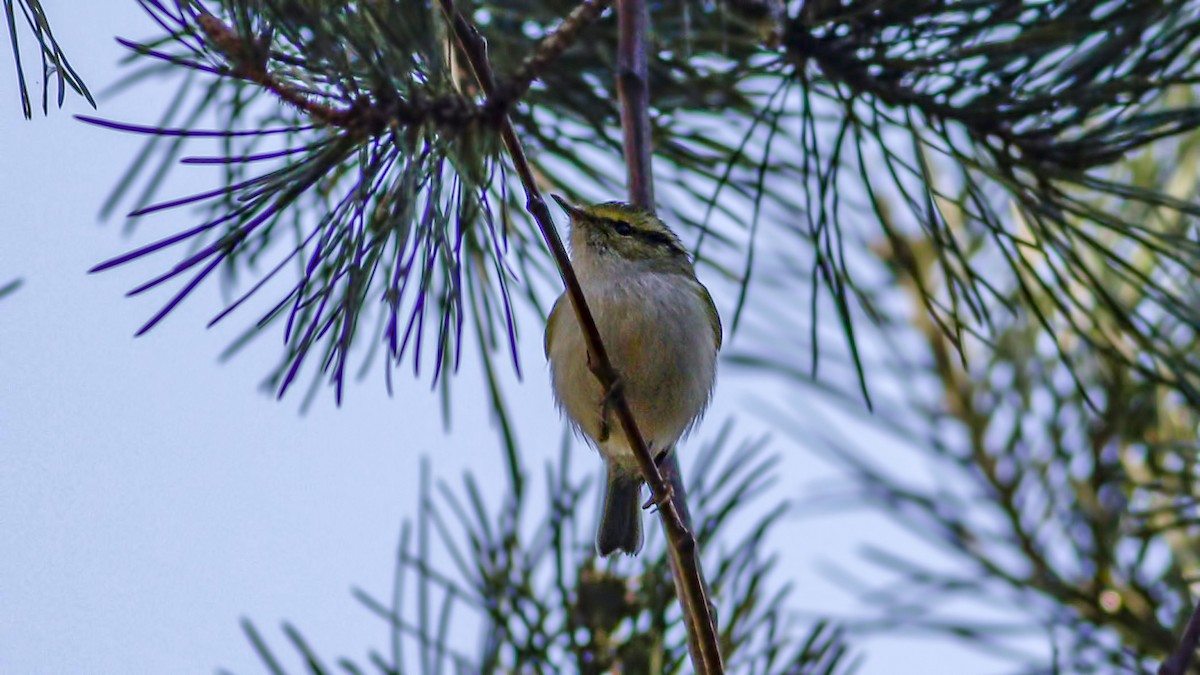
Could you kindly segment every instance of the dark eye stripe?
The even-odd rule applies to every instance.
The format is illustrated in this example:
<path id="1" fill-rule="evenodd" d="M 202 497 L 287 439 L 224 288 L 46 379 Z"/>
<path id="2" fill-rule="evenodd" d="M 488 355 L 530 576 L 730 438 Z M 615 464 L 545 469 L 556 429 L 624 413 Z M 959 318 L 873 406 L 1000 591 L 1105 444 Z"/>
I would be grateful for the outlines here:
<path id="1" fill-rule="evenodd" d="M 634 230 L 630 224 L 626 222 L 613 219 L 606 219 L 606 224 L 622 236 L 629 236 L 634 234 Z"/>
<path id="2" fill-rule="evenodd" d="M 678 248 L 673 239 L 665 233 L 657 231 L 644 231 L 638 230 L 637 235 L 638 237 L 657 246 L 674 249 Z"/>
<path id="3" fill-rule="evenodd" d="M 678 253 L 685 254 L 686 252 L 669 234 L 659 231 L 639 229 L 624 221 L 606 218 L 602 220 L 605 225 L 622 236 L 634 236 L 646 242 L 662 248 L 667 248 Z"/>

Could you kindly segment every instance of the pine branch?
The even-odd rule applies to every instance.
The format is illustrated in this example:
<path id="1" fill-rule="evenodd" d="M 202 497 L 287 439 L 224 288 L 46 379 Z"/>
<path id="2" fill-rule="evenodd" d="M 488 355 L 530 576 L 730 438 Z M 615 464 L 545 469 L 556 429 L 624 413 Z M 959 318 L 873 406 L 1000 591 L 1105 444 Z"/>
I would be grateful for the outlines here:
<path id="1" fill-rule="evenodd" d="M 1164 221 L 1200 217 L 1200 207 L 1155 189 L 1131 186 L 1115 162 L 1158 141 L 1200 127 L 1200 110 L 1186 94 L 1200 79 L 1197 15 L 1187 3 L 1058 1 L 1032 7 L 1016 3 L 982 3 L 965 16 L 959 7 L 942 3 L 881 3 L 865 1 L 806 3 L 788 19 L 783 62 L 773 69 L 797 84 L 803 98 L 800 139 L 805 207 L 797 233 L 817 248 L 813 276 L 830 292 L 851 353 L 859 358 L 853 311 L 866 302 L 854 283 L 851 223 L 863 209 L 874 209 L 889 239 L 919 233 L 937 243 L 937 273 L 947 281 L 938 295 L 921 293 L 922 304 L 958 350 L 969 333 L 990 337 L 995 319 L 987 309 L 999 303 L 1033 312 L 1065 360 L 1068 339 L 1081 339 L 1180 392 L 1194 403 L 1200 401 L 1200 363 L 1177 351 L 1155 325 L 1161 315 L 1174 315 L 1198 323 L 1200 314 L 1167 270 L 1200 268 L 1200 249 L 1183 225 L 1164 226 Z M 946 222 L 960 216 L 967 231 L 988 233 L 987 251 L 1006 264 L 985 270 L 975 267 Z M 1131 257 L 1154 256 L 1163 263 L 1144 279 L 1128 265 Z M 1117 215 L 1113 204 L 1130 204 L 1143 211 L 1142 217 Z M 883 199 L 907 213 L 882 217 Z M 869 194 L 851 206 L 845 193 L 862 188 Z M 1087 365 L 1066 360 L 1073 374 Z M 860 364 L 857 369 L 865 395 L 866 381 Z M 1110 284 L 1097 283 L 1111 269 Z M 1137 304 L 1127 299 L 1142 288 Z"/>
<path id="2" fill-rule="evenodd" d="M 393 367 L 411 358 L 417 375 L 432 355 L 434 384 L 459 362 L 464 323 L 483 322 L 487 361 L 506 347 L 518 371 L 514 295 L 544 313 L 536 288 L 557 275 L 531 220 L 510 215 L 522 209 L 509 185 L 496 124 L 506 111 L 524 143 L 534 151 L 529 160 L 544 189 L 554 187 L 573 197 L 610 195 L 621 189 L 608 166 L 624 157 L 611 123 L 620 113 L 612 77 L 618 34 L 614 22 L 600 22 L 583 41 L 579 32 L 601 14 L 604 1 L 577 5 L 479 6 L 478 20 L 488 24 L 491 62 L 514 76 L 499 78 L 491 96 L 461 83 L 438 38 L 434 6 L 423 3 L 365 3 L 350 10 L 305 0 L 227 1 L 211 16 L 192 0 L 140 0 L 164 34 L 143 44 L 122 40 L 143 65 L 116 88 L 164 72 L 187 76 L 157 124 L 132 124 L 82 117 L 93 124 L 148 136 L 144 150 L 121 179 L 101 213 L 108 214 L 142 182 L 128 221 L 182 207 L 198 207 L 205 215 L 200 223 L 97 266 L 98 270 L 191 245 L 196 252 L 133 292 L 141 293 L 176 282 L 183 287 L 140 331 L 149 330 L 219 272 L 228 282 L 247 274 L 248 289 L 214 319 L 220 321 L 265 299 L 273 308 L 239 335 L 223 356 L 229 357 L 272 327 L 283 327 L 285 353 L 263 384 L 282 396 L 306 372 L 327 380 L 342 401 L 350 351 L 366 341 L 360 375 L 377 355 L 387 354 L 386 383 L 390 393 Z M 661 115 L 650 120 L 657 156 L 709 180 L 726 151 L 688 110 L 710 114 L 716 101 L 732 116 L 752 115 L 755 99 L 736 90 L 746 67 L 727 68 L 727 57 L 748 58 L 741 31 L 715 6 L 686 19 L 669 13 L 662 18 L 661 29 L 675 47 L 647 62 L 657 104 L 685 115 L 664 130 Z M 163 198 L 157 193 L 180 158 L 184 164 L 220 166 L 224 186 L 192 196 Z M 671 199 L 657 205 L 664 218 L 687 227 L 708 227 Z M 300 278 L 275 298 L 262 298 L 293 272 Z M 713 194 L 688 179 L 682 187 L 705 201 Z M 736 255 L 727 235 L 714 231 L 709 238 Z M 737 202 L 714 205 L 713 213 L 729 215 Z M 692 59 L 693 48 L 719 57 L 708 61 Z M 197 121 L 216 115 L 213 129 L 197 129 Z M 204 144 L 204 156 L 186 157 L 185 149 Z M 732 182 L 726 196 L 740 197 L 743 188 Z M 302 403 L 306 408 L 318 390 L 311 386 Z M 699 264 L 715 264 L 715 257 L 697 257 Z"/>
<path id="3" fill-rule="evenodd" d="M 267 66 L 270 57 L 268 41 L 237 34 L 231 27 L 198 5 L 196 20 L 210 44 L 232 65 L 229 74 L 262 87 L 319 124 L 357 131 L 367 138 L 377 136 L 390 125 L 411 126 L 431 123 L 453 132 L 460 132 L 475 123 L 482 122 L 494 127 L 499 126 L 499 119 L 519 104 L 531 85 L 579 36 L 611 4 L 611 0 L 585 0 L 568 15 L 560 26 L 544 38 L 509 80 L 499 83 L 482 105 L 476 105 L 460 94 L 447 94 L 428 100 L 418 96 L 409 102 L 398 99 L 380 100 L 364 95 L 347 107 L 341 108 L 313 100 L 294 85 L 278 80 L 269 73 Z"/>
<path id="4" fill-rule="evenodd" d="M 280 101 L 293 107 L 319 125 L 345 129 L 368 138 L 378 136 L 391 125 L 410 127 L 430 123 L 451 131 L 461 132 L 474 123 L 494 118 L 502 110 L 494 106 L 476 106 L 460 95 L 450 93 L 428 101 L 416 96 L 411 102 L 394 97 L 385 101 L 363 96 L 349 106 L 340 108 L 315 100 L 293 84 L 281 81 L 269 73 L 268 64 L 270 57 L 268 41 L 240 35 L 224 22 L 197 4 L 197 22 L 210 45 L 231 64 L 229 75 L 259 86 L 276 96 Z M 145 48 L 134 47 L 145 54 Z"/>
<path id="5" fill-rule="evenodd" d="M 366 4 L 353 16 L 331 6 L 284 0 L 259 6 L 226 3 L 227 24 L 194 3 L 144 0 L 142 5 L 170 35 L 152 46 L 123 42 L 136 53 L 179 70 L 214 75 L 189 118 L 177 125 L 174 118 L 189 92 L 186 86 L 159 125 L 136 125 L 82 118 L 98 125 L 151 136 L 147 149 L 117 189 L 123 192 L 158 140 L 170 139 L 161 164 L 131 218 L 194 204 L 209 210 L 206 222 L 97 265 L 96 272 L 188 242 L 198 251 L 132 292 L 143 293 L 198 268 L 199 272 L 138 332 L 144 334 L 167 316 L 222 264 L 232 275 L 237 259 L 254 263 L 283 230 L 297 233 L 289 252 L 211 322 L 223 321 L 293 263 L 301 272 L 290 290 L 226 351 L 228 357 L 272 322 L 284 326 L 285 355 L 267 383 L 282 397 L 307 364 L 317 360 L 342 401 L 349 353 L 361 333 L 361 319 L 374 315 L 376 340 L 397 364 L 410 353 L 418 373 L 426 334 L 435 335 L 433 381 L 457 365 L 464 319 L 503 322 L 515 365 L 515 329 L 508 285 L 512 275 L 504 259 L 510 239 L 524 239 L 524 232 L 499 227 L 490 208 L 500 151 L 492 129 L 498 106 L 486 100 L 476 105 L 452 88 L 446 64 L 439 58 L 428 6 Z M 184 157 L 183 163 L 223 166 L 225 184 L 216 190 L 155 203 L 150 200 L 186 140 L 212 138 L 223 144 L 224 156 Z M 214 108 L 224 129 L 194 129 L 197 118 Z M 254 106 L 247 103 L 258 93 L 280 105 Z M 309 37 L 313 30 L 342 35 L 336 40 Z M 261 111 L 261 118 L 245 123 L 250 110 Z M 429 307 L 437 308 L 436 321 L 426 321 Z"/>
<path id="6" fill-rule="evenodd" d="M 781 419 L 808 442 L 818 437 L 832 458 L 846 467 L 853 484 L 831 500 L 857 507 L 869 500 L 898 525 L 958 559 L 962 569 L 930 566 L 923 551 L 871 551 L 871 558 L 894 582 L 855 584 L 879 611 L 879 619 L 863 623 L 875 630 L 925 630 L 1021 661 L 1025 670 L 1150 672 L 1174 648 L 1191 608 L 1190 586 L 1196 575 L 1196 412 L 1174 394 L 1111 357 L 1093 352 L 1090 344 L 1077 342 L 1069 356 L 1088 355 L 1089 368 L 1078 372 L 1087 394 L 1104 406 L 1092 411 L 1069 379 L 1036 320 L 1018 315 L 996 323 L 992 344 L 969 339 L 970 364 L 963 364 L 941 331 L 919 307 L 918 294 L 938 287 L 936 241 L 900 239 L 872 246 L 896 276 L 877 291 L 895 307 L 896 287 L 912 295 L 910 327 L 887 323 L 890 342 L 907 345 L 914 332 L 925 346 L 918 354 L 898 347 L 866 365 L 900 386 L 871 419 L 861 419 L 893 436 L 899 448 L 928 460 L 932 483 L 889 468 L 852 436 L 840 437 L 832 424 L 797 422 L 791 410 L 781 410 Z M 1001 629 L 962 618 L 935 619 L 938 610 L 962 600 L 1017 615 Z M 1191 174 L 1197 138 L 1159 176 L 1165 184 Z M 1180 350 L 1195 353 L 1197 335 L 1169 329 Z M 1050 644 L 1040 653 L 1030 655 L 1020 640 L 1026 635 L 1043 636 Z M 949 223 L 966 251 L 979 251 L 975 237 Z M 805 373 L 780 355 L 778 367 L 803 382 Z M 782 325 L 767 343 L 773 346 L 793 329 Z M 853 393 L 824 390 L 847 402 Z"/>

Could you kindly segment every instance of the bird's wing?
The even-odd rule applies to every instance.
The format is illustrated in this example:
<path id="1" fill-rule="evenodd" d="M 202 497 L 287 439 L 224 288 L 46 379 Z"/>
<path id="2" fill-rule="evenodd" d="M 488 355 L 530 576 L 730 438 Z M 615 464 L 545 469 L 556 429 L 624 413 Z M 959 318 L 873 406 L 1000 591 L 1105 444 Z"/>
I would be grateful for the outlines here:
<path id="1" fill-rule="evenodd" d="M 723 331 L 719 314 L 712 298 L 706 287 L 705 287 L 697 281 L 697 286 L 699 294 L 706 304 L 706 310 L 713 332 L 717 350 L 721 348 L 723 337 Z"/>
<path id="2" fill-rule="evenodd" d="M 557 322 L 561 318 L 564 304 L 569 304 L 564 302 L 566 298 L 565 294 L 560 296 L 555 302 L 547 319 L 544 337 L 544 352 L 546 357 L 549 358 L 550 351 Z"/>

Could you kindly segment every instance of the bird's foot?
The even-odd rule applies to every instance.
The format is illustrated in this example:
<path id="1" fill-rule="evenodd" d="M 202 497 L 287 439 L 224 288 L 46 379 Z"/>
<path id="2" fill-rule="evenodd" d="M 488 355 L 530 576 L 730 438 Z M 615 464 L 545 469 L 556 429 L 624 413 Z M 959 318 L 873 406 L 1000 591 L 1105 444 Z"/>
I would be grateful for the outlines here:
<path id="1" fill-rule="evenodd" d="M 661 508 L 661 506 L 672 499 L 673 495 L 673 489 L 670 483 L 666 482 L 666 489 L 662 495 L 656 494 L 652 490 L 649 498 L 642 506 L 643 509 L 648 509 L 653 506 Z M 661 468 L 668 454 L 669 448 L 658 453 L 653 457 L 657 468 Z"/>
<path id="2" fill-rule="evenodd" d="M 643 510 L 649 510 L 652 506 L 659 508 L 664 504 L 670 501 L 673 497 L 673 489 L 669 483 L 668 483 L 665 490 L 661 495 L 653 493 L 652 491 L 650 496 L 642 506 Z"/>
<path id="3" fill-rule="evenodd" d="M 650 497 L 642 506 L 643 510 L 652 507 L 659 507 L 671 500 L 674 495 L 674 491 L 671 487 L 671 483 L 667 482 L 667 488 L 665 494 L 659 495 L 655 495 L 653 489 L 650 493 Z M 659 467 L 659 471 L 667 460 L 667 456 L 671 454 L 671 448 L 667 448 L 654 455 L 654 466 Z M 654 448 L 647 448 L 650 452 L 654 453 Z"/>

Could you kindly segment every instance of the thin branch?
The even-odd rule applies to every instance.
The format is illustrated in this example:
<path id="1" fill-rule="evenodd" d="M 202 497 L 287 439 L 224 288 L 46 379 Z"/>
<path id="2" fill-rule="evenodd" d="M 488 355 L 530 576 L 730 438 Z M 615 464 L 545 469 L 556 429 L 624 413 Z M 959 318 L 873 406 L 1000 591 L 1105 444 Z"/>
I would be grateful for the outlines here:
<path id="1" fill-rule="evenodd" d="M 474 123 L 496 120 L 518 97 L 507 98 L 506 106 L 497 106 L 490 101 L 483 105 L 476 105 L 461 95 L 452 94 L 429 98 L 374 100 L 365 97 L 346 107 L 338 107 L 316 101 L 313 96 L 273 76 L 268 70 L 269 52 L 268 45 L 258 40 L 240 35 L 226 23 L 210 13 L 202 12 L 195 20 L 204 32 L 208 43 L 230 63 L 228 75 L 256 84 L 309 117 L 318 124 L 362 132 L 369 136 L 378 135 L 395 123 L 408 127 L 430 121 L 442 127 L 462 129 Z M 137 50 L 144 51 L 139 45 L 131 45 Z"/>
<path id="2" fill-rule="evenodd" d="M 632 204 L 654 211 L 653 177 L 650 170 L 652 149 L 649 112 L 648 66 L 646 44 L 649 20 L 645 0 L 620 0 L 618 5 L 619 39 L 617 60 L 618 68 L 618 93 L 620 101 L 628 184 Z"/>
<path id="3" fill-rule="evenodd" d="M 649 15 L 644 0 L 620 0 L 618 7 L 618 88 L 630 203 L 652 212 L 656 210 L 654 197 L 649 107 L 650 98 L 647 53 L 647 34 L 649 30 Z M 683 521 L 690 543 L 679 550 L 690 549 L 693 553 L 690 558 L 672 554 L 670 560 L 677 594 L 683 606 L 683 614 L 688 623 L 688 646 L 696 672 L 700 675 L 711 675 L 723 671 L 715 618 L 694 538 L 684 485 L 676 452 L 671 452 L 664 470 L 672 489 L 670 499 Z M 686 588 L 687 579 L 698 578 L 702 582 L 698 590 Z"/>
<path id="4" fill-rule="evenodd" d="M 542 236 L 554 259 L 584 335 L 585 342 L 593 361 L 593 372 L 604 389 L 612 393 L 613 406 L 647 483 L 660 502 L 659 511 L 672 557 L 684 575 L 680 586 L 683 592 L 680 599 L 685 613 L 698 612 L 700 618 L 688 620 L 688 632 L 700 631 L 699 643 L 717 651 L 717 637 L 705 593 L 705 583 L 700 574 L 695 540 L 671 497 L 671 488 L 660 473 L 636 424 L 624 395 L 614 387 L 618 377 L 605 349 L 566 250 L 553 225 L 548 208 L 541 195 L 522 145 L 507 115 L 500 122 L 501 135 L 526 194 L 526 208 L 536 221 Z M 451 25 L 457 42 L 485 94 L 491 96 L 496 89 L 495 78 L 486 53 L 486 44 L 478 32 L 455 7 L 454 0 L 438 0 Z M 722 670 L 719 654 L 714 662 L 706 657 L 706 662 L 716 665 L 704 672 L 719 674 Z M 704 666 L 700 663 L 695 663 L 698 671 Z"/>
<path id="5" fill-rule="evenodd" d="M 585 0 L 566 17 L 559 27 L 543 39 L 531 55 L 523 61 L 510 82 L 489 92 L 488 100 L 479 106 L 460 95 L 452 94 L 429 99 L 375 101 L 364 97 L 347 107 L 337 107 L 314 101 L 311 95 L 271 75 L 268 70 L 269 46 L 261 41 L 240 35 L 227 24 L 204 10 L 196 18 L 210 45 L 231 64 L 228 75 L 257 84 L 322 125 L 358 130 L 374 137 L 394 123 L 409 126 L 429 121 L 441 126 L 461 129 L 479 121 L 498 127 L 501 118 L 517 104 L 546 67 L 575 42 L 582 31 L 594 22 L 611 4 L 611 0 Z"/>
<path id="6" fill-rule="evenodd" d="M 1169 658 L 1165 660 L 1158 671 L 1158 675 L 1186 675 L 1189 671 L 1200 640 L 1200 600 L 1193 610 L 1185 629 L 1179 640 L 1179 644 Z"/>

